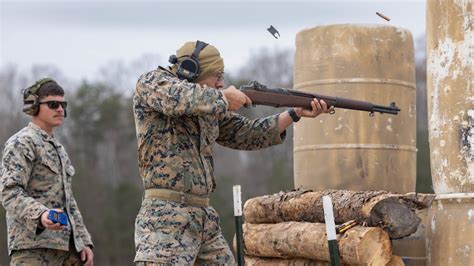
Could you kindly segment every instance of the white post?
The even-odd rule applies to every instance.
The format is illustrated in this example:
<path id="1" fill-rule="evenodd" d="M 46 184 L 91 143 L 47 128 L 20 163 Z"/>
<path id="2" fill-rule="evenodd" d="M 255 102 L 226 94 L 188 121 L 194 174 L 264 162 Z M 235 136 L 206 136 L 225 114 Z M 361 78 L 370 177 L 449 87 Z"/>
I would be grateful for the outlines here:
<path id="1" fill-rule="evenodd" d="M 323 201 L 324 217 L 325 221 L 328 244 L 330 256 L 331 265 L 336 266 L 340 265 L 339 260 L 339 254 L 336 235 L 336 231 L 334 219 L 333 208 L 332 201 L 330 196 L 323 196 Z"/>

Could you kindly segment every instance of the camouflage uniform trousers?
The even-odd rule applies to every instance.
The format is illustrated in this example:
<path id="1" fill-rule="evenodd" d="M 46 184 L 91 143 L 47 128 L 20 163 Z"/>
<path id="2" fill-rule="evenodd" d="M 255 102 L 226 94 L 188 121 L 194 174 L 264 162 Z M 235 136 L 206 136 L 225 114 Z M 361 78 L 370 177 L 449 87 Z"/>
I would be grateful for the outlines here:
<path id="1" fill-rule="evenodd" d="M 136 253 L 135 260 L 136 264 L 141 266 L 150 265 L 235 265 L 235 260 L 228 244 L 222 234 L 220 226 L 220 220 L 218 215 L 214 208 L 210 207 L 197 207 L 165 200 L 155 199 L 144 199 L 140 210 L 137 216 L 135 224 L 135 239 Z"/>
<path id="2" fill-rule="evenodd" d="M 76 266 L 83 265 L 77 252 L 73 252 L 53 249 L 40 248 L 36 249 L 32 249 L 18 250 L 13 251 L 11 258 L 10 266 L 42 266 L 55 265 L 72 266 Z"/>

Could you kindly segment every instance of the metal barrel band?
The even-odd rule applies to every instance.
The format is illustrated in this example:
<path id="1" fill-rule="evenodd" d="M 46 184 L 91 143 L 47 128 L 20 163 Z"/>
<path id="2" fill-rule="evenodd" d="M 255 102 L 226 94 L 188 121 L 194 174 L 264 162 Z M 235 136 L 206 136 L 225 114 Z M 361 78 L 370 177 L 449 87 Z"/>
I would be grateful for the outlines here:
<path id="1" fill-rule="evenodd" d="M 146 189 L 144 197 L 147 199 L 153 198 L 172 201 L 178 203 L 182 203 L 202 207 L 209 207 L 209 197 L 203 197 L 182 192 L 166 189 Z"/>

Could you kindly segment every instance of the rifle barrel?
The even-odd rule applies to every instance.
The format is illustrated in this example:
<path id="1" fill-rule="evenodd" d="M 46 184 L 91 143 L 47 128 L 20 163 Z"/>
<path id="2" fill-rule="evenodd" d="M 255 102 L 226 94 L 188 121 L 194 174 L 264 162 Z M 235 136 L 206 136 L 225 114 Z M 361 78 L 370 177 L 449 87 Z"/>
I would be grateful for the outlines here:
<path id="1" fill-rule="evenodd" d="M 400 110 L 401 109 L 395 106 L 397 105 L 391 105 L 387 107 L 386 106 L 374 105 L 374 109 L 373 107 L 374 112 L 385 113 L 393 114 L 397 115 Z"/>

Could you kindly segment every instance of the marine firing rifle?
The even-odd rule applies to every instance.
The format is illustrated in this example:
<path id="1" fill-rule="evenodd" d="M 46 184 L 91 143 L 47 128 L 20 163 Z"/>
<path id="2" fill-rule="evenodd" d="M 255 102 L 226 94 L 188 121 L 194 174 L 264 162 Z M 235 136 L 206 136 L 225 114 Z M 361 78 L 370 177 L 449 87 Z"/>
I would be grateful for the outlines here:
<path id="1" fill-rule="evenodd" d="M 254 105 L 263 105 L 277 107 L 301 107 L 307 109 L 312 109 L 311 102 L 315 97 L 319 100 L 323 100 L 327 103 L 328 107 L 332 106 L 336 108 L 349 109 L 353 110 L 366 111 L 372 115 L 376 112 L 397 115 L 400 110 L 401 109 L 397 107 L 395 102 L 393 102 L 388 106 L 376 105 L 370 102 L 364 101 L 360 101 L 344 98 L 328 96 L 304 92 L 291 89 L 279 88 L 268 88 L 264 85 L 261 84 L 256 81 L 252 81 L 249 85 L 241 85 L 240 90 L 249 97 Z"/>

